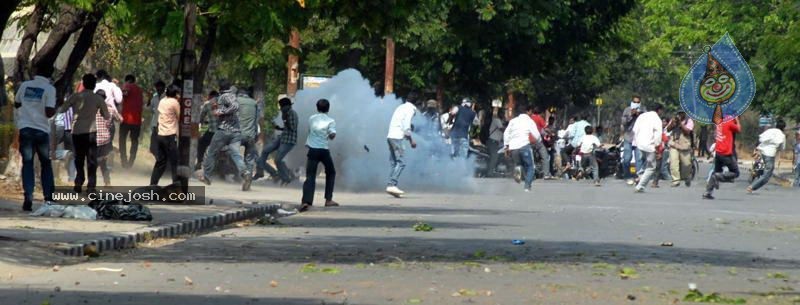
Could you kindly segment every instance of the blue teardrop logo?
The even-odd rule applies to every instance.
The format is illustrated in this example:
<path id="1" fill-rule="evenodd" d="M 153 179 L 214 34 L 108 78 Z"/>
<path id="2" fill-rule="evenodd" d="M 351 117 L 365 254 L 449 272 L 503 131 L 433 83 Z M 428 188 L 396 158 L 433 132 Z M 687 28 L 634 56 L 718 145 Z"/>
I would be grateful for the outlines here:
<path id="1" fill-rule="evenodd" d="M 754 97 L 756 89 L 754 77 L 748 65 L 736 47 L 730 35 L 726 33 L 723 37 L 712 46 L 707 48 L 705 53 L 697 59 L 681 82 L 679 97 L 682 109 L 695 121 L 707 124 L 720 124 L 732 120 L 740 115 L 748 108 Z"/>

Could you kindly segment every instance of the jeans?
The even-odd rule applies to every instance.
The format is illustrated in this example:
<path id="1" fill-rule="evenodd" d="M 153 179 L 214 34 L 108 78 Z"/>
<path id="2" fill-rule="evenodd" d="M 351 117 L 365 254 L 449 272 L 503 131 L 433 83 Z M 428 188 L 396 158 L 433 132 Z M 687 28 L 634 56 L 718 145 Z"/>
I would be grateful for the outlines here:
<path id="1" fill-rule="evenodd" d="M 96 186 L 96 174 L 98 165 L 97 154 L 96 133 L 79 134 L 73 134 L 73 142 L 75 150 L 75 164 L 77 172 L 76 174 L 75 183 L 76 188 L 81 187 L 88 176 L 87 187 L 93 190 Z M 87 167 L 83 167 L 85 163 Z"/>
<path id="2" fill-rule="evenodd" d="M 390 154 L 390 162 L 391 168 L 388 182 L 386 186 L 397 186 L 399 178 L 405 166 L 404 149 L 405 151 L 404 143 L 402 139 L 388 139 L 389 150 Z"/>
<path id="3" fill-rule="evenodd" d="M 109 161 L 110 155 L 113 150 L 113 146 L 111 142 L 97 147 L 97 163 L 103 177 L 104 181 L 104 185 L 109 186 L 111 182 L 110 181 L 111 165 L 110 167 Z"/>
<path id="4" fill-rule="evenodd" d="M 322 162 L 325 169 L 326 178 L 325 193 L 324 198 L 329 201 L 332 199 L 336 173 L 329 149 L 322 149 L 310 148 L 307 154 L 306 179 L 303 185 L 303 194 L 301 202 L 304 203 L 313 204 L 318 164 Z"/>
<path id="5" fill-rule="evenodd" d="M 242 139 L 241 144 L 244 148 L 244 162 L 246 169 L 247 173 L 251 173 L 256 166 L 256 160 L 258 157 L 258 151 L 256 147 L 256 138 L 254 137 L 249 139 Z"/>
<path id="6" fill-rule="evenodd" d="M 469 139 L 467 138 L 452 138 L 453 156 L 455 158 L 462 158 L 466 159 L 468 157 L 469 147 Z"/>
<path id="7" fill-rule="evenodd" d="M 277 177 L 286 182 L 291 181 L 292 177 L 289 169 L 283 160 L 288 153 L 294 148 L 295 144 L 291 144 L 281 143 L 280 139 L 276 139 L 272 142 L 263 148 L 260 156 L 257 161 L 258 172 L 263 175 L 263 171 L 267 171 L 272 177 Z M 267 163 L 268 157 L 274 152 L 276 152 L 274 159 L 277 169 L 277 170 Z"/>
<path id="8" fill-rule="evenodd" d="M 487 147 L 489 155 L 489 160 L 487 170 L 485 174 L 486 176 L 490 177 L 494 175 L 496 170 L 500 155 L 498 152 L 501 148 L 501 143 L 492 139 L 488 139 L 487 143 Z"/>
<path id="9" fill-rule="evenodd" d="M 673 182 L 679 182 L 683 180 L 690 180 L 692 163 L 692 150 L 680 150 L 673 148 L 669 149 L 669 155 L 670 171 Z"/>
<path id="10" fill-rule="evenodd" d="M 656 152 L 650 152 L 640 151 L 643 155 L 642 159 L 645 164 L 645 169 L 641 178 L 640 179 L 639 184 L 635 187 L 638 189 L 644 189 L 647 184 L 653 179 L 653 176 L 657 174 L 656 171 L 657 164 L 656 157 Z"/>
<path id="11" fill-rule="evenodd" d="M 35 184 L 34 161 L 34 153 L 38 156 L 41 168 L 40 176 L 45 201 L 52 201 L 52 195 L 54 191 L 54 178 L 50 156 L 50 137 L 48 133 L 34 128 L 24 128 L 19 130 L 19 150 L 22 156 L 23 163 L 22 166 L 22 177 L 24 193 L 24 201 L 28 204 L 32 201 Z"/>
<path id="12" fill-rule="evenodd" d="M 800 163 L 797 163 L 795 166 L 794 170 L 795 174 L 795 178 L 793 183 L 793 187 L 800 187 Z"/>
<path id="13" fill-rule="evenodd" d="M 759 178 L 752 182 L 750 186 L 752 190 L 757 190 L 767 184 L 769 180 L 773 174 L 775 165 L 775 157 L 762 156 L 765 166 L 764 172 Z"/>
<path id="14" fill-rule="evenodd" d="M 716 155 L 714 159 L 714 173 L 709 180 L 706 187 L 706 193 L 710 195 L 713 191 L 715 185 L 720 182 L 733 182 L 734 179 L 738 177 L 740 173 L 738 167 L 737 161 L 734 156 L 724 156 Z M 723 172 L 724 167 L 728 167 L 728 172 Z"/>
<path id="15" fill-rule="evenodd" d="M 137 155 L 139 139 L 140 135 L 141 127 L 140 125 L 133 125 L 121 123 L 120 126 L 120 134 L 118 140 L 118 144 L 121 158 L 120 162 L 123 168 L 130 168 L 133 164 Z M 128 136 L 130 136 L 131 141 L 130 156 L 128 160 L 127 141 Z"/>
<path id="16" fill-rule="evenodd" d="M 585 168 L 585 164 L 589 166 L 591 166 L 593 181 L 595 182 L 599 182 L 600 181 L 599 172 L 599 166 L 597 161 L 597 157 L 593 154 L 587 154 L 582 156 L 582 167 Z"/>
<path id="17" fill-rule="evenodd" d="M 241 136 L 240 132 L 232 132 L 219 129 L 215 132 L 205 156 L 203 165 L 204 169 L 204 174 L 206 178 L 210 177 L 214 170 L 217 160 L 217 155 L 222 149 L 222 148 L 227 146 L 227 152 L 237 168 L 240 175 L 249 174 L 244 163 L 242 156 L 239 151 L 239 147 L 241 144 Z"/>
<path id="18" fill-rule="evenodd" d="M 158 185 L 160 179 L 165 171 L 168 164 L 169 164 L 172 175 L 172 181 L 175 182 L 181 181 L 178 175 L 178 152 L 176 135 L 169 135 L 167 136 L 157 136 L 156 141 L 157 152 L 156 159 L 151 176 L 150 185 Z"/>
<path id="19" fill-rule="evenodd" d="M 623 159 L 622 163 L 623 177 L 625 179 L 632 179 L 632 174 L 630 171 L 630 167 L 632 159 L 635 162 L 637 174 L 640 169 L 640 162 L 641 156 L 639 150 L 633 147 L 630 141 L 625 140 L 623 143 Z"/>
<path id="20" fill-rule="evenodd" d="M 198 170 L 202 168 L 204 157 L 213 137 L 214 132 L 210 131 L 205 131 L 201 137 L 198 141 L 197 148 L 197 154 L 196 152 L 197 159 L 195 169 Z"/>
<path id="21" fill-rule="evenodd" d="M 543 172 L 545 176 L 549 176 L 551 175 L 550 166 L 550 156 L 547 149 L 541 141 L 537 141 L 537 143 L 533 147 L 536 153 L 542 160 Z"/>
<path id="22" fill-rule="evenodd" d="M 530 189 L 535 176 L 535 163 L 533 157 L 533 151 L 530 145 L 523 146 L 524 147 L 511 151 L 512 157 L 517 165 L 522 167 L 525 186 L 526 189 Z"/>

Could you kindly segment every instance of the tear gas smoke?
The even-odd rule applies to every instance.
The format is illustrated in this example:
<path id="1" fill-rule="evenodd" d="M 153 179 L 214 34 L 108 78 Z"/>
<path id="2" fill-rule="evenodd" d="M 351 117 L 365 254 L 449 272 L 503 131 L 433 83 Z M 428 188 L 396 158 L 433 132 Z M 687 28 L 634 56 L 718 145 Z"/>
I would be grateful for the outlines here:
<path id="1" fill-rule="evenodd" d="M 387 141 L 389 122 L 396 107 L 403 102 L 392 94 L 382 97 L 377 97 L 374 90 L 358 71 L 349 69 L 341 72 L 317 88 L 311 88 L 298 91 L 295 97 L 293 108 L 298 114 L 299 121 L 297 146 L 286 158 L 287 165 L 291 168 L 302 167 L 301 175 L 305 173 L 305 166 L 307 149 L 304 145 L 308 132 L 308 117 L 316 113 L 316 102 L 323 98 L 329 100 L 331 105 L 328 115 L 336 121 L 337 136 L 330 144 L 330 149 L 337 171 L 336 187 L 356 191 L 380 190 L 385 187 L 390 170 L 389 151 Z M 432 131 L 434 127 L 419 111 L 412 121 L 414 128 L 413 136 L 417 144 L 417 149 L 411 149 L 406 140 L 406 166 L 400 178 L 400 187 L 405 189 L 439 191 L 462 191 L 471 189 L 474 184 L 474 160 L 454 159 L 450 158 L 450 147 L 443 142 L 443 138 L 437 133 Z"/>

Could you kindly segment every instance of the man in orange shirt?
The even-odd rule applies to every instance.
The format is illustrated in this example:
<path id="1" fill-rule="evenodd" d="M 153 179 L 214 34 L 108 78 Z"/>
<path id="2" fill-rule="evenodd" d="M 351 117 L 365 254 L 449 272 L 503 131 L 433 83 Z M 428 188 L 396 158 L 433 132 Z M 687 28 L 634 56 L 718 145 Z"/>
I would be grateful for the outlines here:
<path id="1" fill-rule="evenodd" d="M 120 160 L 123 168 L 128 168 L 132 167 L 137 153 L 142 121 L 143 99 L 143 91 L 136 83 L 136 78 L 132 75 L 127 75 L 122 89 L 123 93 L 122 110 L 122 120 L 120 124 L 120 133 L 118 143 L 121 158 Z M 128 155 L 127 144 L 127 139 L 130 135 L 131 144 L 130 155 Z"/>
<path id="2" fill-rule="evenodd" d="M 741 131 L 738 117 L 734 119 L 717 125 L 715 139 L 714 172 L 707 183 L 706 190 L 702 197 L 705 199 L 713 200 L 714 198 L 712 194 L 714 189 L 719 189 L 719 182 L 731 182 L 740 175 L 735 154 L 735 135 Z M 723 167 L 727 167 L 729 171 L 723 173 Z"/>

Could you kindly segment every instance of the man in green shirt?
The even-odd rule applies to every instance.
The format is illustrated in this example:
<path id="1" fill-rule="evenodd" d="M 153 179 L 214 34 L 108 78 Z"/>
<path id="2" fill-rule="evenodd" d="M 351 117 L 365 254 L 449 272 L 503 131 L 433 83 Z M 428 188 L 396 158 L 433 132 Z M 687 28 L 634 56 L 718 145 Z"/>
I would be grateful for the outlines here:
<path id="1" fill-rule="evenodd" d="M 201 111 L 198 122 L 200 125 L 199 130 L 203 136 L 198 140 L 197 151 L 197 161 L 195 166 L 195 170 L 201 169 L 206 151 L 211 142 L 211 140 L 217 127 L 217 120 L 212 111 L 212 104 L 216 102 L 216 98 L 220 95 L 217 91 L 210 91 L 208 98 L 201 107 Z"/>
<path id="2" fill-rule="evenodd" d="M 249 89 L 243 89 L 238 92 L 237 101 L 239 104 L 239 110 L 238 114 L 241 131 L 241 145 L 245 148 L 244 155 L 245 165 L 249 173 L 254 169 L 257 156 L 256 142 L 259 134 L 258 122 L 260 121 L 262 111 L 260 106 L 254 99 L 250 97 Z M 243 192 L 250 190 L 250 183 L 245 183 L 242 187 Z"/>

